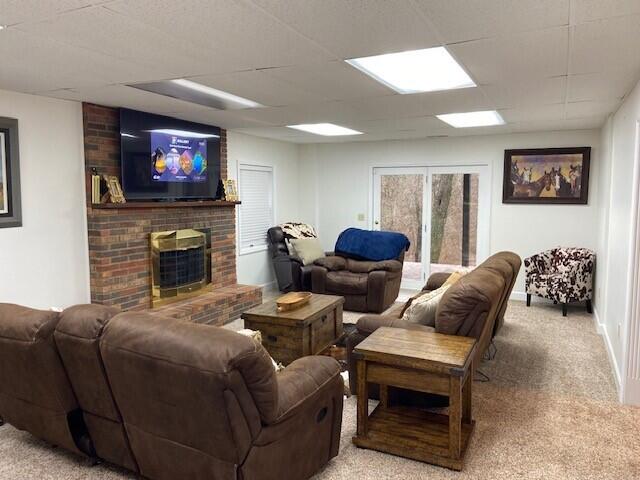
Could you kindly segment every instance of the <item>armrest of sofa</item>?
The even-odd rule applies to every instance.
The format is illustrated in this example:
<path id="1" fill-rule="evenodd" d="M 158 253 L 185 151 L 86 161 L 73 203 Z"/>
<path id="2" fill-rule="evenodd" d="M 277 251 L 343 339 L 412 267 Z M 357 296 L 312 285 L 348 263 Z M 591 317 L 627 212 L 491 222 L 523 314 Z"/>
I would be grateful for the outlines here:
<path id="1" fill-rule="evenodd" d="M 303 266 L 303 261 L 299 257 L 291 255 L 281 254 L 283 255 L 278 255 L 274 257 L 272 259 L 274 263 L 289 263 L 291 262 L 300 264 L 300 266 Z"/>
<path id="2" fill-rule="evenodd" d="M 314 261 L 314 265 L 317 265 L 325 268 L 330 271 L 336 271 L 345 269 L 347 264 L 346 260 L 342 257 L 338 256 L 327 256 L 318 259 Z"/>
<path id="3" fill-rule="evenodd" d="M 402 272 L 403 265 L 400 261 L 396 260 L 382 260 L 384 261 L 373 262 L 369 267 L 369 272 L 377 271 L 398 272 Z"/>
<path id="4" fill-rule="evenodd" d="M 525 269 L 525 275 L 543 273 L 548 270 L 551 266 L 552 255 L 552 251 L 547 251 L 532 255 L 524 259 Z"/>
<path id="5" fill-rule="evenodd" d="M 334 359 L 327 356 L 308 356 L 296 360 L 278 374 L 278 413 L 274 424 L 294 414 L 298 407 L 302 406 L 306 401 L 337 377 L 340 377 L 340 364 Z"/>
<path id="6" fill-rule="evenodd" d="M 439 288 L 444 284 L 451 274 L 450 272 L 438 272 L 429 276 L 426 284 L 423 288 L 423 291 L 431 291 L 435 290 Z"/>
<path id="7" fill-rule="evenodd" d="M 426 331 L 433 332 L 434 328 L 414 323 L 408 322 L 400 318 L 384 315 L 363 315 L 358 321 L 356 325 L 358 332 L 367 336 L 371 334 L 380 327 L 386 327 L 401 328 L 409 330 Z"/>

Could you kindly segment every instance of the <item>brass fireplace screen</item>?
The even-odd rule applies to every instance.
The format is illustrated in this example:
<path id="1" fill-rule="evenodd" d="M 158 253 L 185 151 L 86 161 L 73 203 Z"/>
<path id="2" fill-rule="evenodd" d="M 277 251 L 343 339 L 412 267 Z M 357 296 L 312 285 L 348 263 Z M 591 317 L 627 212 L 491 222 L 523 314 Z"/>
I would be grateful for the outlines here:
<path id="1" fill-rule="evenodd" d="M 207 265 L 207 238 L 205 233 L 191 229 L 150 233 L 151 250 L 152 298 L 154 307 L 196 294 L 208 284 Z"/>

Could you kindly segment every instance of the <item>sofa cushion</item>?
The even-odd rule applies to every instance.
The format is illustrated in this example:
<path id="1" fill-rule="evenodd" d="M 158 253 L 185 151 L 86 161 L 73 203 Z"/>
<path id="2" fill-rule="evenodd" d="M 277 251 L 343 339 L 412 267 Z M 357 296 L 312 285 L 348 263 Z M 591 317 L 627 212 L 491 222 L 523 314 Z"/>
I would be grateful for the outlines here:
<path id="1" fill-rule="evenodd" d="M 301 259 L 304 265 L 313 264 L 314 261 L 325 256 L 324 251 L 318 239 L 316 238 L 301 238 L 299 239 L 291 239 L 290 242 L 295 251 L 295 255 Z"/>
<path id="2" fill-rule="evenodd" d="M 410 323 L 415 323 L 432 327 L 435 327 L 435 321 L 438 305 L 444 294 L 450 286 L 450 284 L 444 284 L 443 286 L 433 291 L 421 295 L 414 299 L 410 305 L 403 314 L 402 319 Z"/>
<path id="3" fill-rule="evenodd" d="M 332 271 L 327 273 L 326 284 L 327 291 L 337 293 L 349 295 L 364 295 L 367 293 L 368 279 L 368 273 L 354 273 L 347 271 Z"/>

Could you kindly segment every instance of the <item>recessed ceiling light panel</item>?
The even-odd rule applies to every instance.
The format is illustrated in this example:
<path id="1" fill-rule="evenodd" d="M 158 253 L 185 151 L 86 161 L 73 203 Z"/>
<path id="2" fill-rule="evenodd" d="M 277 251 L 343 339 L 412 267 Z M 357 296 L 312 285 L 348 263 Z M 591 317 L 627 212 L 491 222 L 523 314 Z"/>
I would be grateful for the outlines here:
<path id="1" fill-rule="evenodd" d="M 504 125 L 505 123 L 499 112 L 492 110 L 494 111 L 481 111 L 460 113 L 456 113 L 437 115 L 437 118 L 450 125 L 456 128 L 478 127 L 485 126 L 489 126 Z"/>
<path id="2" fill-rule="evenodd" d="M 185 79 L 175 79 L 171 80 L 128 85 L 131 87 L 167 96 L 189 102 L 224 110 L 230 110 L 262 107 L 263 105 L 251 100 L 241 97 L 195 82 Z"/>
<path id="3" fill-rule="evenodd" d="M 443 46 L 433 48 L 351 59 L 346 62 L 399 93 L 406 94 L 475 87 L 475 83 Z"/>
<path id="4" fill-rule="evenodd" d="M 336 136 L 359 135 L 363 133 L 361 132 L 334 124 L 328 123 L 319 123 L 315 124 L 307 124 L 289 125 L 286 127 L 324 136 Z"/>

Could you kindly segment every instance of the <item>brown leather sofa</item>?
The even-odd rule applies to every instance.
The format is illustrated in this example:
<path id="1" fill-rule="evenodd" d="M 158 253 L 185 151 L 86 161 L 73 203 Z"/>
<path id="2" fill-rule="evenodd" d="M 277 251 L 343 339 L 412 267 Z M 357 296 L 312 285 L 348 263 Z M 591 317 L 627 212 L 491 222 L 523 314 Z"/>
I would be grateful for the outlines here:
<path id="1" fill-rule="evenodd" d="M 344 296 L 345 300 L 344 309 L 353 311 L 381 313 L 386 310 L 396 299 L 399 293 L 402 275 L 404 256 L 404 251 L 397 259 L 380 261 L 366 261 L 335 255 L 319 259 L 315 261 L 311 271 L 311 286 L 314 293 Z"/>
<path id="2" fill-rule="evenodd" d="M 365 315 L 358 320 L 356 330 L 347 339 L 347 357 L 351 392 L 356 393 L 357 379 L 356 361 L 353 355 L 353 349 L 362 341 L 379 327 L 384 326 L 414 330 L 431 331 L 445 334 L 466 336 L 476 338 L 479 344 L 476 350 L 475 364 L 478 365 L 496 332 L 499 318 L 502 326 L 509 296 L 518 273 L 521 262 L 519 257 L 511 252 L 500 252 L 490 257 L 447 289 L 439 303 L 435 321 L 435 328 L 407 322 L 400 318 L 405 305 L 398 305 L 384 315 Z M 450 275 L 439 273 L 431 276 L 423 290 L 433 290 L 439 288 Z"/>
<path id="3" fill-rule="evenodd" d="M 24 430 L 43 440 L 78 454 L 92 455 L 91 443 L 74 393 L 57 350 L 54 338 L 54 331 L 60 319 L 59 313 L 36 310 L 16 305 L 1 303 L 0 308 L 0 417 L 6 422 L 19 429 Z"/>
<path id="4" fill-rule="evenodd" d="M 330 357 L 306 357 L 295 361 L 277 375 L 265 350 L 252 339 L 221 328 L 165 318 L 147 313 L 116 313 L 107 307 L 89 305 L 72 307 L 60 314 L 0 303 L 0 416 L 16 427 L 75 452 L 110 461 L 152 479 L 200 478 L 257 479 L 307 479 L 338 454 L 343 404 L 343 385 L 338 363 Z"/>

